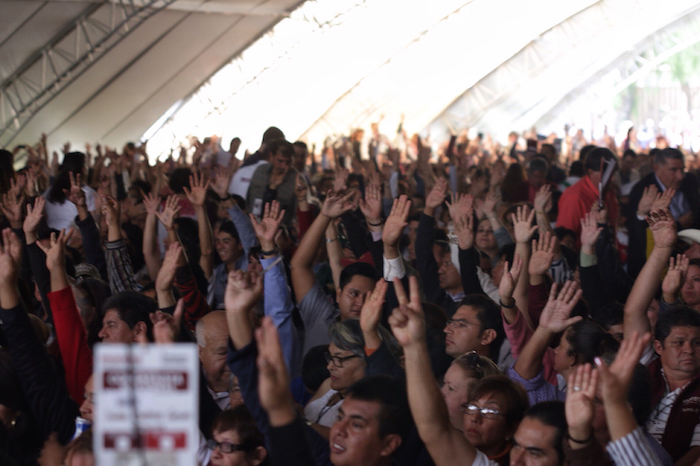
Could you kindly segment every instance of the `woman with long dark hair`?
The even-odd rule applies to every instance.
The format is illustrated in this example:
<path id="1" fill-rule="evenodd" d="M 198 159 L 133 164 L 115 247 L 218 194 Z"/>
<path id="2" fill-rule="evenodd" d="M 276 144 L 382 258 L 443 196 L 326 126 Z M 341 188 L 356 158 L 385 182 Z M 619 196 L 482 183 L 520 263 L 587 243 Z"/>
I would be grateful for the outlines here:
<path id="1" fill-rule="evenodd" d="M 75 181 L 81 184 L 86 196 L 86 204 L 89 212 L 94 212 L 95 208 L 95 198 L 96 194 L 94 190 L 88 186 L 82 183 L 85 179 L 86 170 L 85 159 L 85 155 L 81 152 L 72 152 L 65 155 L 60 171 L 53 183 L 44 195 L 46 199 L 45 212 L 47 222 L 50 228 L 59 230 L 74 226 L 74 220 L 78 214 L 76 206 L 71 202 L 67 202 L 66 192 L 71 189 L 71 175 L 74 177 Z"/>

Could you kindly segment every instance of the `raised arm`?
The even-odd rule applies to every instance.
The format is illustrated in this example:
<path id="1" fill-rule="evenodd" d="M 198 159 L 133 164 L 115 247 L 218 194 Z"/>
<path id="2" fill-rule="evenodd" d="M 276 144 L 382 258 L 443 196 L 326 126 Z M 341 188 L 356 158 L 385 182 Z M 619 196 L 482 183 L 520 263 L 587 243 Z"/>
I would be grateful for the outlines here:
<path id="1" fill-rule="evenodd" d="M 65 372 L 65 382 L 71 396 L 76 403 L 81 404 L 84 398 L 84 387 L 92 373 L 93 365 L 92 353 L 87 343 L 87 333 L 83 325 L 65 269 L 65 246 L 73 233 L 72 229 L 67 232 L 63 231 L 56 237 L 55 233 L 51 235 L 50 247 L 46 247 L 37 241 L 37 245 L 46 253 L 46 265 L 51 275 L 51 292 L 48 296 L 53 314 L 57 339 Z"/>
<path id="2" fill-rule="evenodd" d="M 301 350 L 298 337 L 293 323 L 292 316 L 294 306 L 287 280 L 283 262 L 274 239 L 284 218 L 285 210 L 281 209 L 277 200 L 265 205 L 263 215 L 259 223 L 251 213 L 250 217 L 262 250 L 260 261 L 263 269 L 267 270 L 264 276 L 264 300 L 265 314 L 271 318 L 277 327 L 284 354 L 289 374 L 298 375 L 301 361 Z"/>
<path id="3" fill-rule="evenodd" d="M 319 215 L 314 221 L 299 245 L 290 263 L 292 271 L 292 282 L 297 302 L 301 302 L 306 295 L 316 282 L 313 266 L 319 243 L 321 242 L 329 222 L 354 207 L 350 199 L 354 196 L 352 192 L 343 195 L 329 191 Z"/>
<path id="4" fill-rule="evenodd" d="M 532 225 L 533 220 L 535 215 L 535 211 L 530 211 L 527 206 L 517 207 L 517 212 L 513 215 L 514 233 L 516 245 L 515 253 L 519 255 L 523 263 L 522 271 L 513 295 L 516 300 L 521 311 L 528 321 L 528 324 L 531 325 L 528 306 L 529 278 L 529 264 L 531 252 L 530 247 L 530 241 L 538 227 Z"/>
<path id="5" fill-rule="evenodd" d="M 514 366 L 514 370 L 525 380 L 530 380 L 536 377 L 543 369 L 543 357 L 546 349 L 556 334 L 561 332 L 571 325 L 581 320 L 581 316 L 569 317 L 574 307 L 580 298 L 582 293 L 575 282 L 568 281 L 561 289 L 557 296 L 557 285 L 553 283 L 548 302 L 541 315 L 539 325 L 530 339 L 523 349 Z"/>
<path id="6" fill-rule="evenodd" d="M 176 301 L 173 292 L 173 285 L 177 268 L 185 263 L 182 254 L 183 249 L 179 242 L 175 242 L 171 244 L 166 252 L 163 262 L 155 282 L 155 287 L 159 308 L 162 309 L 168 308 L 176 305 Z"/>
<path id="7" fill-rule="evenodd" d="M 263 278 L 240 270 L 229 272 L 227 287 L 225 293 L 225 306 L 230 337 L 234 349 L 239 350 L 249 344 L 253 338 L 253 327 L 250 318 L 250 314 L 263 292 Z"/>
<path id="8" fill-rule="evenodd" d="M 641 336 L 635 332 L 631 336 L 624 339 L 612 364 L 608 367 L 600 358 L 596 358 L 601 384 L 603 403 L 611 441 L 606 448 L 617 465 L 660 466 L 661 462 L 653 451 L 642 428 L 637 425 L 634 415 L 627 399 L 634 371 L 644 349 L 648 345 L 652 335 L 648 333 Z M 698 457 L 698 449 L 695 448 L 675 464 L 693 464 Z"/>
<path id="9" fill-rule="evenodd" d="M 193 204 L 198 222 L 198 232 L 200 243 L 200 265 L 208 281 L 210 279 L 213 269 L 213 255 L 214 251 L 213 242 L 213 233 L 205 207 L 206 192 L 209 186 L 209 181 L 204 182 L 202 174 L 195 174 L 190 177 L 190 188 L 184 187 L 185 193 L 189 201 Z"/>
<path id="10" fill-rule="evenodd" d="M 120 209 L 120 204 L 112 197 L 106 196 L 102 196 L 102 213 L 105 215 L 108 228 L 108 240 L 106 244 L 106 252 L 109 282 L 111 288 L 113 293 L 129 290 L 134 290 L 137 288 L 130 256 L 127 250 L 125 241 L 122 237 L 120 220 L 121 216 Z"/>
<path id="11" fill-rule="evenodd" d="M 148 195 L 144 195 L 143 202 L 147 212 L 144 228 L 143 247 L 143 252 L 146 265 L 151 280 L 155 280 L 159 272 L 161 264 L 160 256 L 157 243 L 157 213 L 162 198 L 150 192 Z"/>
<path id="12" fill-rule="evenodd" d="M 398 245 L 404 229 L 407 224 L 407 219 L 410 212 L 411 202 L 406 195 L 401 195 L 399 198 L 394 200 L 390 214 L 385 223 L 382 233 L 383 249 L 383 275 L 385 279 L 391 281 L 394 277 L 403 278 L 405 275 L 405 269 L 402 258 L 399 252 Z"/>
<path id="13" fill-rule="evenodd" d="M 635 281 L 624 308 L 624 335 L 627 339 L 635 332 L 643 335 L 651 330 L 646 311 L 658 287 L 662 272 L 669 260 L 677 237 L 676 226 L 670 211 L 664 209 L 657 211 L 651 211 L 647 219 L 654 241 L 654 247 L 645 264 Z"/>
<path id="14" fill-rule="evenodd" d="M 433 376 L 426 338 L 425 319 L 420 302 L 417 277 L 411 275 L 409 279 L 410 289 L 410 300 L 406 295 L 400 280 L 395 281 L 396 292 L 401 306 L 394 310 L 389 320 L 393 333 L 404 350 L 409 405 L 419 434 L 437 466 L 460 466 L 472 464 L 478 452 L 462 434 L 451 425 L 445 401 Z"/>

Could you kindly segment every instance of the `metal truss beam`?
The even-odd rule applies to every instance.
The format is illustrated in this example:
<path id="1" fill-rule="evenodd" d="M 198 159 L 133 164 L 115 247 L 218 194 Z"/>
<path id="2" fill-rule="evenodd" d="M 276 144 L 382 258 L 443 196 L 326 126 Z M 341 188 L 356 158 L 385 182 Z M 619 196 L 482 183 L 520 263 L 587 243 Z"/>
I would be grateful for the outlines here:
<path id="1" fill-rule="evenodd" d="M 13 137 L 28 123 L 30 119 L 54 97 L 81 75 L 132 31 L 156 13 L 178 0 L 115 0 L 98 4 L 90 8 L 39 51 L 31 57 L 0 85 L 0 148 L 12 141 Z"/>

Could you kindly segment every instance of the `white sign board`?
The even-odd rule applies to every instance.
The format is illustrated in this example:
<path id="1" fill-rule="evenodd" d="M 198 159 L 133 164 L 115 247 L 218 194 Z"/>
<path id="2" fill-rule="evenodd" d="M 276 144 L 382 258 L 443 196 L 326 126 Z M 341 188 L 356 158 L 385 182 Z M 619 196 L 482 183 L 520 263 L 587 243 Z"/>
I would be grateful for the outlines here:
<path id="1" fill-rule="evenodd" d="M 94 375 L 95 413 L 93 428 L 96 463 L 102 466 L 134 466 L 138 465 L 159 466 L 191 466 L 197 464 L 196 454 L 199 443 L 198 416 L 199 362 L 196 344 L 150 345 L 100 344 L 96 346 Z"/>

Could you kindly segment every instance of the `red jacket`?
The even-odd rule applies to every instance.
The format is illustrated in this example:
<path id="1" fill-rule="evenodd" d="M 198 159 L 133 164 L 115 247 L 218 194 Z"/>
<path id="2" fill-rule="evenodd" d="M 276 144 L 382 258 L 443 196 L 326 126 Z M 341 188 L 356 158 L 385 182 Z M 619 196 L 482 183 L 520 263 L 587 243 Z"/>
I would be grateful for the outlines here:
<path id="1" fill-rule="evenodd" d="M 577 247 L 580 247 L 581 218 L 582 220 L 585 214 L 589 213 L 593 204 L 599 197 L 598 187 L 593 184 L 588 176 L 585 176 L 575 184 L 564 191 L 558 203 L 558 214 L 556 227 L 564 227 L 574 231 L 577 239 Z M 619 206 L 614 191 L 609 190 L 604 193 L 604 201 L 608 210 L 608 222 L 614 230 L 617 224 L 619 213 Z"/>
<path id="2" fill-rule="evenodd" d="M 79 406 L 84 402 L 84 388 L 93 370 L 93 356 L 87 342 L 87 333 L 85 329 L 76 304 L 72 289 L 68 287 L 58 291 L 48 293 L 49 302 L 53 313 L 56 335 L 65 371 L 65 380 L 70 396 Z"/>

